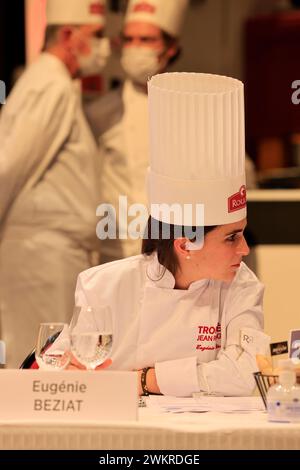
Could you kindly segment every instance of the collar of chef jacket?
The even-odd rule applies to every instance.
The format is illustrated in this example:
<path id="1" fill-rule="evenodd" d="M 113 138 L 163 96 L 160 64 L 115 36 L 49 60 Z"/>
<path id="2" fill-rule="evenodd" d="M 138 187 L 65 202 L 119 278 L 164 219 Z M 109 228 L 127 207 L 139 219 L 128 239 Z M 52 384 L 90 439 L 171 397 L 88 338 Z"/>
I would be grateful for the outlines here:
<path id="1" fill-rule="evenodd" d="M 44 64 L 45 68 L 56 69 L 56 71 L 62 75 L 63 75 L 71 81 L 72 81 L 72 78 L 66 66 L 59 58 L 52 54 L 47 52 L 42 52 L 40 58 L 40 62 L 41 60 Z"/>
<path id="2" fill-rule="evenodd" d="M 71 77 L 71 75 L 66 66 L 59 58 L 52 54 L 47 52 L 43 52 L 40 58 L 43 62 L 45 69 L 49 70 L 49 74 L 54 72 L 63 76 L 69 80 L 72 84 L 73 91 L 75 96 L 76 96 L 77 100 L 81 100 L 82 93 L 81 86 L 81 81 L 79 78 L 75 79 Z"/>
<path id="3" fill-rule="evenodd" d="M 156 287 L 160 288 L 169 289 L 174 289 L 176 281 L 172 273 L 159 263 L 158 258 L 156 253 L 154 253 L 149 261 L 146 272 L 147 273 L 147 277 L 151 283 L 153 283 Z M 204 287 L 209 284 L 210 281 L 208 279 L 199 280 L 191 283 L 188 289 L 189 291 L 197 289 Z"/>

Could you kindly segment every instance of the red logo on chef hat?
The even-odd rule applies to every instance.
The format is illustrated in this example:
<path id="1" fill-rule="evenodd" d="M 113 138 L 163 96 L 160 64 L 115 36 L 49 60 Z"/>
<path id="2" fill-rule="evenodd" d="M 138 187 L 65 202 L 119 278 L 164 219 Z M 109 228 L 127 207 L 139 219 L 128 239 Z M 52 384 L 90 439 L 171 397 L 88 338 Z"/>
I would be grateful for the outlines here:
<path id="1" fill-rule="evenodd" d="M 94 2 L 92 3 L 91 3 L 89 8 L 90 12 L 90 14 L 95 15 L 102 15 L 102 17 L 105 13 L 105 5 L 99 2 Z"/>
<path id="2" fill-rule="evenodd" d="M 228 203 L 228 212 L 231 213 L 242 209 L 246 207 L 247 200 L 246 193 L 246 187 L 247 186 L 243 185 L 238 192 L 230 197 L 229 196 Z"/>
<path id="3" fill-rule="evenodd" d="M 146 2 L 140 2 L 133 6 L 133 12 L 136 13 L 144 13 L 155 14 L 156 10 L 156 7 Z"/>

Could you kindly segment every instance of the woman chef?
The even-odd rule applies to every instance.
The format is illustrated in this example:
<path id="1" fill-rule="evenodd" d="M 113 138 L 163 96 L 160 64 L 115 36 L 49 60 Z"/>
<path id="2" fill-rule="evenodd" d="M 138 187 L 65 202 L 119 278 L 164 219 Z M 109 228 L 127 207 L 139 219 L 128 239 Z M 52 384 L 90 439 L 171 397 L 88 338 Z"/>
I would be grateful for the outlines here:
<path id="1" fill-rule="evenodd" d="M 153 76 L 149 83 L 150 126 L 151 138 L 151 166 L 148 173 L 148 189 L 151 206 L 151 217 L 148 224 L 148 234 L 143 243 L 143 254 L 90 269 L 79 275 L 76 293 L 76 304 L 86 306 L 109 305 L 113 313 L 114 340 L 111 369 L 139 371 L 140 394 L 157 393 L 178 396 L 188 396 L 197 391 L 225 395 L 250 395 L 254 387 L 253 372 L 257 370 L 256 354 L 263 353 L 269 339 L 262 333 L 263 323 L 262 305 L 263 287 L 241 259 L 250 252 L 243 234 L 246 225 L 246 206 L 243 83 L 231 78 L 204 74 L 172 73 Z M 200 235 L 204 225 L 204 241 Z"/>

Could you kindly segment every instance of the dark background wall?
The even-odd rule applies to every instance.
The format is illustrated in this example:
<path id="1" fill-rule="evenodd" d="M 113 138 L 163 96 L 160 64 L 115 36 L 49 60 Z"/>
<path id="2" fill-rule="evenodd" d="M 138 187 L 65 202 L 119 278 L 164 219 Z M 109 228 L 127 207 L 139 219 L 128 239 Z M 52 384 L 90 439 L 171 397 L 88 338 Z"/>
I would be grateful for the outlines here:
<path id="1" fill-rule="evenodd" d="M 25 63 L 25 31 L 24 8 L 24 0 L 1 0 L 0 3 L 0 79 L 6 83 L 8 93 L 12 84 L 12 75 L 15 68 Z"/>

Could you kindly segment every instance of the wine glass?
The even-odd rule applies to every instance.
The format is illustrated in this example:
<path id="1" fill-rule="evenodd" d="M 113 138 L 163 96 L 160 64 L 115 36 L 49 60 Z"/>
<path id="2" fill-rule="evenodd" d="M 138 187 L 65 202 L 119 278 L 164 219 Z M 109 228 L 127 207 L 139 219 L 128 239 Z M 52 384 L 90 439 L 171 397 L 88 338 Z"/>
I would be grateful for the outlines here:
<path id="1" fill-rule="evenodd" d="M 39 329 L 38 337 L 36 346 L 35 355 L 36 361 L 40 369 L 47 370 L 60 370 L 64 369 L 68 366 L 71 357 L 70 350 L 70 343 L 69 328 L 66 323 L 41 323 Z"/>
<path id="2" fill-rule="evenodd" d="M 94 370 L 105 362 L 111 356 L 113 340 L 112 313 L 109 306 L 101 306 L 97 307 L 86 306 L 82 307 L 75 307 L 72 319 L 70 325 L 70 337 L 71 351 L 75 359 L 89 370 Z"/>

